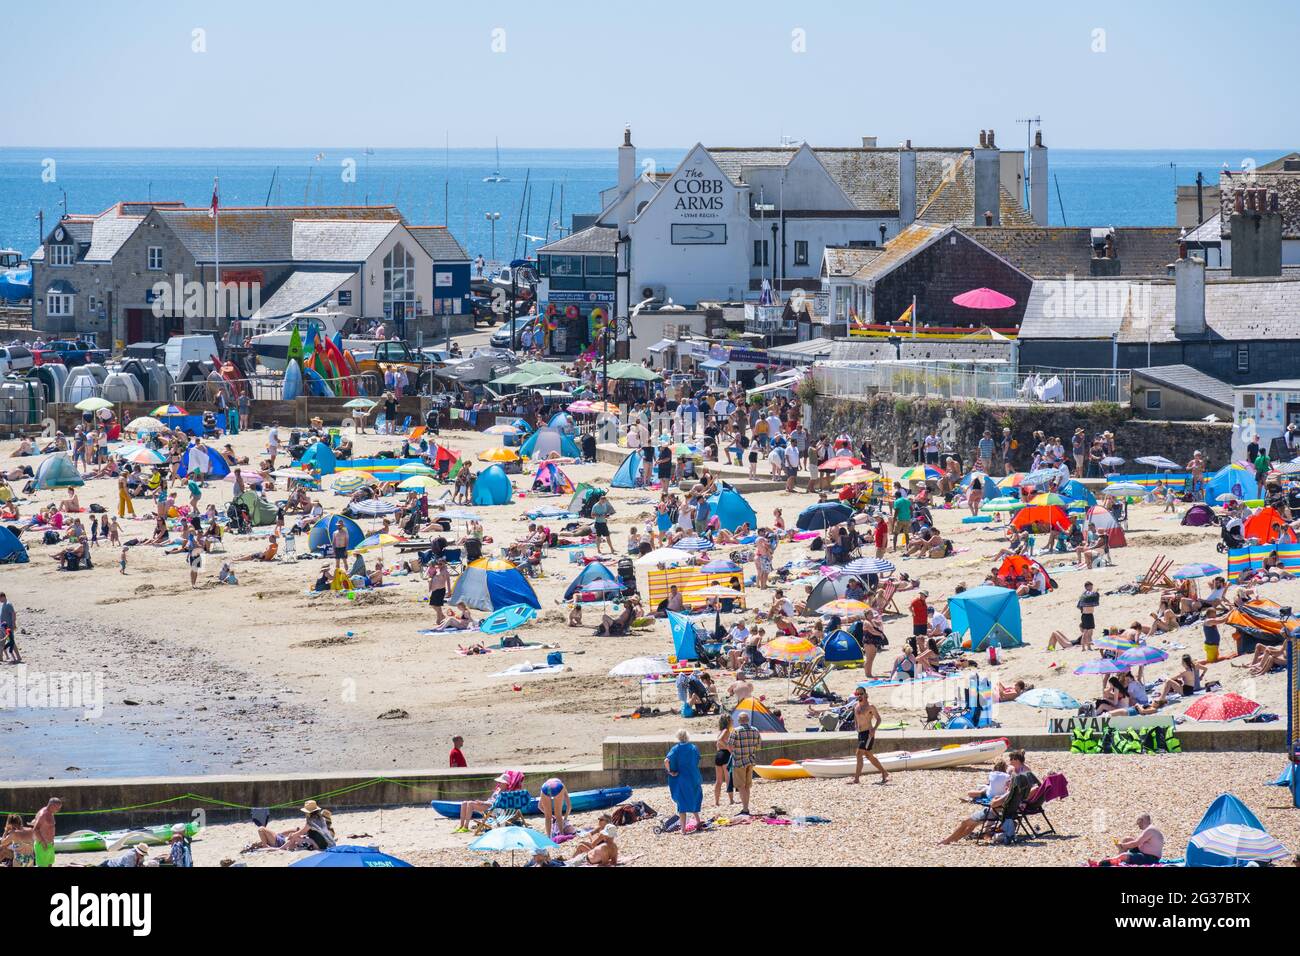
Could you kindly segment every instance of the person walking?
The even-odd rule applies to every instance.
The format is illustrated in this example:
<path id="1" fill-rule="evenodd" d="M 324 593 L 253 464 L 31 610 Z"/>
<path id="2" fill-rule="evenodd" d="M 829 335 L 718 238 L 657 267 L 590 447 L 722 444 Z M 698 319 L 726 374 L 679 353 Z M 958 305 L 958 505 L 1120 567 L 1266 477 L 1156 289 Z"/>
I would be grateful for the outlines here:
<path id="1" fill-rule="evenodd" d="M 16 645 L 16 611 L 14 605 L 9 602 L 5 593 L 0 592 L 0 660 L 11 663 L 21 664 L 22 660 Z"/>
<path id="2" fill-rule="evenodd" d="M 870 703 L 868 694 L 864 688 L 858 687 L 852 692 L 855 699 L 854 708 L 855 725 L 857 732 L 856 765 L 853 777 L 847 783 L 858 785 L 863 768 L 864 759 L 872 764 L 881 775 L 879 783 L 883 785 L 887 782 L 889 775 L 873 752 L 876 731 L 881 723 L 881 716 L 877 708 Z"/>
<path id="3" fill-rule="evenodd" d="M 742 807 L 741 814 L 748 816 L 750 812 L 750 799 L 753 769 L 757 762 L 762 736 L 758 730 L 750 725 L 750 714 L 742 712 L 736 716 L 737 725 L 731 734 L 729 741 L 732 753 L 733 779 L 741 798 Z"/>
<path id="4" fill-rule="evenodd" d="M 696 745 L 690 742 L 689 735 L 685 729 L 680 729 L 676 735 L 677 743 L 668 752 L 663 763 L 668 777 L 668 786 L 680 819 L 680 831 L 684 836 L 687 832 L 687 817 L 694 817 L 694 833 L 703 830 L 700 815 L 702 801 L 702 781 L 699 768 L 700 754 Z"/>

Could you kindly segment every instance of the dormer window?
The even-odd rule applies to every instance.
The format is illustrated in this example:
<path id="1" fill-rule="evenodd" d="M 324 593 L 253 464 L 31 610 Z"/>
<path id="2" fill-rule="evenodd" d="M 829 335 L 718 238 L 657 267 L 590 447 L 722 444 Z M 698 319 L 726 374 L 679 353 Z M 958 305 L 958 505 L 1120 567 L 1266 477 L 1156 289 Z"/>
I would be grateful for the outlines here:
<path id="1" fill-rule="evenodd" d="M 53 266 L 72 266 L 74 262 L 74 252 L 72 244 L 52 244 L 49 246 L 50 256 L 50 264 Z"/>

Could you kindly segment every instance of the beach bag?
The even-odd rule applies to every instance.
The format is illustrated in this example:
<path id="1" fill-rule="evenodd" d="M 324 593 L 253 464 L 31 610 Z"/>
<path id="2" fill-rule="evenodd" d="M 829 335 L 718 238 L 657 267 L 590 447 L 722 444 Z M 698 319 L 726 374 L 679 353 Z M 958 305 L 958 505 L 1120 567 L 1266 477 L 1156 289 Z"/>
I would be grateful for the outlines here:
<path id="1" fill-rule="evenodd" d="M 47 529 L 43 535 L 43 544 L 48 545 L 57 545 L 60 540 L 59 532 L 52 529 Z"/>
<path id="2" fill-rule="evenodd" d="M 653 829 L 656 834 L 660 834 L 677 832 L 681 826 L 681 820 L 679 815 L 674 814 L 664 819 L 665 820 Z"/>
<path id="3" fill-rule="evenodd" d="M 90 513 L 98 514 L 102 514 L 106 512 L 105 507 L 97 503 L 90 504 L 88 509 Z"/>
<path id="4" fill-rule="evenodd" d="M 547 654 L 547 666 L 557 666 L 563 664 L 563 656 L 561 651 L 552 651 Z"/>

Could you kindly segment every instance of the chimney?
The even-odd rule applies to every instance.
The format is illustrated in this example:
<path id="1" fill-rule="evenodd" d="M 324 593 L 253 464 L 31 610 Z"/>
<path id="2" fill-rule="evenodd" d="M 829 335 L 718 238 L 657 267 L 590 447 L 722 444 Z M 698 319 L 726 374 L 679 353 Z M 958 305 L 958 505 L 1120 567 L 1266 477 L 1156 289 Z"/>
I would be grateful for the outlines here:
<path id="1" fill-rule="evenodd" d="M 916 200 L 917 188 L 917 157 L 909 139 L 898 152 L 899 172 L 898 177 L 900 230 L 906 228 L 915 221 L 917 210 Z"/>
<path id="2" fill-rule="evenodd" d="M 982 219 L 985 225 L 1000 225 L 1000 151 L 995 147 L 994 130 L 981 131 L 981 146 L 974 150 L 974 224 L 979 225 Z"/>
<path id="3" fill-rule="evenodd" d="M 617 213 L 617 222 L 620 238 L 628 235 L 628 224 L 635 211 L 635 189 L 637 173 L 636 160 L 636 150 L 631 140 L 630 126 L 625 126 L 623 143 L 618 150 L 618 186 L 621 199 Z"/>
<path id="4" fill-rule="evenodd" d="M 1048 175 L 1048 156 L 1047 149 L 1042 142 L 1042 133 L 1039 129 L 1035 135 L 1034 143 L 1030 150 L 1030 215 L 1037 226 L 1047 226 L 1049 222 Z"/>
<path id="5" fill-rule="evenodd" d="M 873 136 L 862 136 L 862 148 L 877 148 L 877 137 Z"/>
<path id="6" fill-rule="evenodd" d="M 1275 277 L 1281 275 L 1282 259 L 1282 218 L 1276 193 L 1263 188 L 1248 188 L 1234 193 L 1233 211 L 1229 223 L 1231 262 L 1231 272 L 1234 277 Z"/>
<path id="7" fill-rule="evenodd" d="M 1175 335 L 1179 337 L 1190 336 L 1203 336 L 1207 331 L 1205 312 L 1205 262 L 1202 258 L 1186 256 L 1177 260 L 1173 265 L 1175 281 Z"/>

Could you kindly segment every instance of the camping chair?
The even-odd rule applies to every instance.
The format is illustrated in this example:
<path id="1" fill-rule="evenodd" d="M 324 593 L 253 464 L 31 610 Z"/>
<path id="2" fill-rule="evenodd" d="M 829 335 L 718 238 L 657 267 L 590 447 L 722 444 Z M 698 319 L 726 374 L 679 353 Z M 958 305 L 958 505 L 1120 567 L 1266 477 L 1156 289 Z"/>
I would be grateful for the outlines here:
<path id="1" fill-rule="evenodd" d="M 473 820 L 473 829 L 474 835 L 481 835 L 495 828 L 509 826 L 527 826 L 522 812 L 517 809 L 499 808 L 488 812 L 485 816 Z"/>
<path id="2" fill-rule="evenodd" d="M 412 421 L 412 416 L 408 415 L 405 418 L 399 430 L 398 431 L 403 434 L 409 432 Z"/>
<path id="3" fill-rule="evenodd" d="M 1162 555 L 1156 557 L 1137 587 L 1138 593 L 1147 593 L 1158 588 L 1171 588 L 1176 587 L 1176 583 L 1170 578 L 1168 573 L 1174 563 L 1172 559 L 1167 559 Z"/>
<path id="4" fill-rule="evenodd" d="M 1052 800 L 1068 797 L 1068 782 L 1064 774 L 1054 773 L 1047 776 L 1020 807 L 1015 818 L 1018 830 L 1028 837 L 1036 837 L 1048 833 L 1057 834 L 1045 812 L 1045 805 Z M 1030 816 L 1041 816 L 1046 828 L 1038 830 L 1030 820 Z"/>
<path id="5" fill-rule="evenodd" d="M 375 434 L 386 434 L 387 419 L 385 414 L 381 413 L 376 416 L 374 427 Z"/>
<path id="6" fill-rule="evenodd" d="M 829 691 L 824 682 L 832 667 L 823 656 L 809 662 L 799 665 L 798 669 L 791 674 L 792 691 L 799 692 L 800 696 L 829 696 Z"/>

